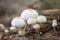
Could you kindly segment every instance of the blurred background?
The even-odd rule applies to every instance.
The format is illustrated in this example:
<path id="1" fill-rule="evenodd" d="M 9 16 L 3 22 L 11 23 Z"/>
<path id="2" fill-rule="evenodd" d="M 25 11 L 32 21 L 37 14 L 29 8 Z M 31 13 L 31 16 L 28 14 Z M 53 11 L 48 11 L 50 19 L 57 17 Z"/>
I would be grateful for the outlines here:
<path id="1" fill-rule="evenodd" d="M 19 16 L 24 9 L 28 8 L 32 8 L 38 11 L 39 13 L 41 9 L 42 10 L 55 9 L 60 9 L 60 0 L 0 0 L 0 23 L 2 23 L 7 26 L 11 25 L 10 24 L 10 22 L 15 16 Z"/>

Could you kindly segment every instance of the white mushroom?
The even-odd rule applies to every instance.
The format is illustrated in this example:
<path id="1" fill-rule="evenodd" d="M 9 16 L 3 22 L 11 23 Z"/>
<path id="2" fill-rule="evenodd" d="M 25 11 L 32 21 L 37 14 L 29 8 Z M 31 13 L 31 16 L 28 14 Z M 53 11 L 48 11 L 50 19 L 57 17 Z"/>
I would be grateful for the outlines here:
<path id="1" fill-rule="evenodd" d="M 26 26 L 26 22 L 24 20 L 19 17 L 15 17 L 11 22 L 11 25 L 15 27 L 22 27 Z"/>
<path id="2" fill-rule="evenodd" d="M 52 26 L 54 30 L 55 33 L 57 33 L 55 28 L 57 25 L 57 20 L 54 19 L 52 22 Z"/>
<path id="3" fill-rule="evenodd" d="M 37 11 L 33 9 L 27 9 L 23 11 L 21 15 L 21 18 L 25 20 L 25 21 L 29 19 L 30 18 L 35 18 L 39 15 Z"/>
<path id="4" fill-rule="evenodd" d="M 38 24 L 36 24 L 32 26 L 34 29 L 40 29 L 40 25 Z"/>
<path id="5" fill-rule="evenodd" d="M 0 30 L 4 30 L 5 26 L 2 24 L 0 24 Z"/>
<path id="6" fill-rule="evenodd" d="M 43 23 L 47 21 L 47 18 L 45 16 L 41 15 L 37 17 L 37 22 L 39 23 Z"/>
<path id="7" fill-rule="evenodd" d="M 27 21 L 28 25 L 32 25 L 37 23 L 37 22 L 36 18 L 29 18 Z"/>
<path id="8" fill-rule="evenodd" d="M 4 32 L 7 33 L 10 31 L 7 29 L 5 29 Z"/>
<path id="9" fill-rule="evenodd" d="M 10 35 L 10 39 L 11 38 L 14 36 Z"/>
<path id="10" fill-rule="evenodd" d="M 19 30 L 18 33 L 19 35 L 24 36 L 26 33 L 26 31 L 24 30 Z"/>
<path id="11" fill-rule="evenodd" d="M 16 27 L 10 27 L 10 29 L 11 31 L 16 30 Z"/>
<path id="12" fill-rule="evenodd" d="M 57 25 L 57 20 L 53 20 L 52 23 L 52 27 L 56 27 Z"/>

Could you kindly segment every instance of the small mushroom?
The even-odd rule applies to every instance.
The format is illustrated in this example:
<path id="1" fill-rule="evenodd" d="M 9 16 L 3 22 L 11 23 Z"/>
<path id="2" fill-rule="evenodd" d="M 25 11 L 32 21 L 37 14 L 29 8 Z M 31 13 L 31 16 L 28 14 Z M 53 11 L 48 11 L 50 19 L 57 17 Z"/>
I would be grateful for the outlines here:
<path id="1" fill-rule="evenodd" d="M 19 17 L 15 17 L 11 22 L 11 25 L 15 27 L 22 27 L 26 26 L 26 22 L 24 20 Z"/>
<path id="2" fill-rule="evenodd" d="M 39 15 L 37 11 L 33 9 L 26 9 L 22 12 L 21 17 L 22 19 L 26 21 L 30 18 L 35 18 Z"/>
<path id="3" fill-rule="evenodd" d="M 11 34 L 16 33 L 17 33 L 17 31 L 16 27 L 10 27 L 10 33 L 13 33 Z"/>
<path id="4" fill-rule="evenodd" d="M 36 24 L 32 26 L 34 30 L 35 28 L 36 32 L 39 32 L 40 26 L 41 28 L 40 24 Z"/>
<path id="5" fill-rule="evenodd" d="M 40 29 L 40 24 L 36 24 L 32 26 L 34 29 Z"/>
<path id="6" fill-rule="evenodd" d="M 18 33 L 20 36 L 24 36 L 26 33 L 27 32 L 23 29 L 21 30 L 19 30 Z"/>
<path id="7" fill-rule="evenodd" d="M 56 27 L 57 25 L 57 20 L 53 20 L 52 23 L 52 27 Z"/>
<path id="8" fill-rule="evenodd" d="M 16 30 L 16 27 L 10 27 L 10 29 L 11 31 Z"/>
<path id="9" fill-rule="evenodd" d="M 27 21 L 28 26 L 29 25 L 32 25 L 37 23 L 36 18 L 29 18 Z"/>
<path id="10" fill-rule="evenodd" d="M 6 27 L 2 24 L 0 24 L 0 31 L 5 29 L 3 28 Z"/>
<path id="11" fill-rule="evenodd" d="M 14 36 L 10 35 L 10 39 L 11 38 Z"/>
<path id="12" fill-rule="evenodd" d="M 37 17 L 37 22 L 39 23 L 43 23 L 47 21 L 47 18 L 45 16 L 41 15 Z"/>
<path id="13" fill-rule="evenodd" d="M 53 19 L 55 20 L 52 20 L 52 28 L 53 26 L 55 33 L 56 31 L 55 27 L 57 26 L 57 20 Z"/>
<path id="14" fill-rule="evenodd" d="M 4 30 L 5 33 L 9 33 L 9 30 L 7 29 Z"/>

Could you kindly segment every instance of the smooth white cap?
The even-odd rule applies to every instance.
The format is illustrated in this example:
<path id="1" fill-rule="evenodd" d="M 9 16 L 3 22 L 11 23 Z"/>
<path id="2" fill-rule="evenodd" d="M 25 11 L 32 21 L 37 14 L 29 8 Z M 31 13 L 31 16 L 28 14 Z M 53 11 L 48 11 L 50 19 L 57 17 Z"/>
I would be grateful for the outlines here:
<path id="1" fill-rule="evenodd" d="M 10 39 L 11 38 L 14 36 L 10 35 Z"/>
<path id="2" fill-rule="evenodd" d="M 21 17 L 21 18 L 25 20 L 26 21 L 30 18 L 35 18 L 39 15 L 37 11 L 33 9 L 26 9 L 22 12 Z"/>
<path id="3" fill-rule="evenodd" d="M 11 25 L 15 27 L 22 27 L 26 26 L 26 22 L 24 20 L 19 17 L 15 17 L 11 22 Z"/>
<path id="4" fill-rule="evenodd" d="M 10 29 L 11 31 L 16 30 L 16 27 L 10 27 Z"/>
<path id="5" fill-rule="evenodd" d="M 5 27 L 3 24 L 2 24 L 0 24 L 0 26 L 2 29 L 3 31 Z"/>
<path id="6" fill-rule="evenodd" d="M 7 29 L 3 31 L 6 33 L 8 33 L 10 31 Z"/>
<path id="7" fill-rule="evenodd" d="M 41 15 L 37 17 L 37 21 L 38 23 L 42 23 L 47 21 L 47 18 L 45 16 Z"/>
<path id="8" fill-rule="evenodd" d="M 39 29 L 40 27 L 40 25 L 38 24 L 36 24 L 32 26 L 34 29 Z"/>
<path id="9" fill-rule="evenodd" d="M 52 27 L 58 26 L 57 25 L 57 20 L 53 20 L 52 23 Z"/>
<path id="10" fill-rule="evenodd" d="M 30 25 L 36 24 L 37 22 L 36 18 L 30 18 L 27 20 L 27 24 Z"/>

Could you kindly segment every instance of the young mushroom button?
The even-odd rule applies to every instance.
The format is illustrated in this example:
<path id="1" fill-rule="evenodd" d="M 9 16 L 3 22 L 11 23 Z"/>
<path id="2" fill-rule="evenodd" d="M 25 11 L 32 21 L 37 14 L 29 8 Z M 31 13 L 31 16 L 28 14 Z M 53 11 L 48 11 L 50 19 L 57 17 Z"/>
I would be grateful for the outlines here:
<path id="1" fill-rule="evenodd" d="M 52 27 L 56 27 L 57 25 L 57 20 L 53 20 L 52 23 Z"/>
<path id="2" fill-rule="evenodd" d="M 10 29 L 11 31 L 16 30 L 16 27 L 10 27 Z"/>
<path id="3" fill-rule="evenodd" d="M 6 27 L 2 24 L 0 24 L 0 30 L 4 30 L 5 28 Z"/>
<path id="4" fill-rule="evenodd" d="M 5 33 L 9 33 L 9 30 L 7 29 L 4 30 Z"/>
<path id="5" fill-rule="evenodd" d="M 19 30 L 18 33 L 20 36 L 24 36 L 26 33 L 26 31 L 24 30 Z"/>
<path id="6" fill-rule="evenodd" d="M 55 34 L 56 32 L 57 34 L 56 28 L 55 28 L 57 25 L 57 20 L 53 20 L 52 22 L 52 26 Z"/>
<path id="7" fill-rule="evenodd" d="M 34 29 L 40 29 L 40 24 L 36 24 L 32 26 Z"/>

